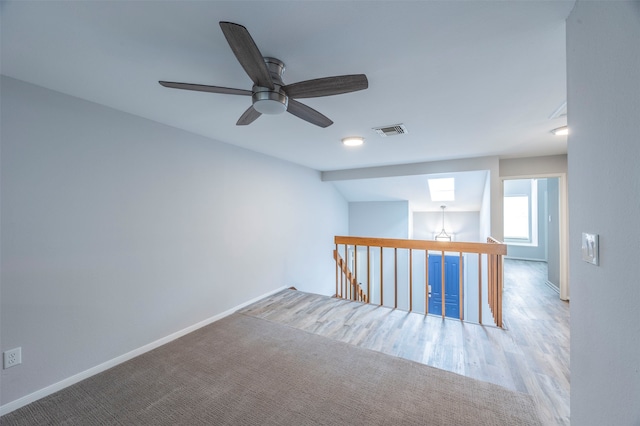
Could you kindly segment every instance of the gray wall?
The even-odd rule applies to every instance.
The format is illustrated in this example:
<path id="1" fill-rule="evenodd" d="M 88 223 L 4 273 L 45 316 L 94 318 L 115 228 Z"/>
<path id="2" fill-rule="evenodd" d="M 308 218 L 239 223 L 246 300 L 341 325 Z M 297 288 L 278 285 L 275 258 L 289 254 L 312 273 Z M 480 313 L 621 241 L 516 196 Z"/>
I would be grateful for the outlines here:
<path id="1" fill-rule="evenodd" d="M 349 235 L 353 236 L 387 238 L 400 238 L 405 239 L 409 237 L 409 206 L 407 201 L 391 201 L 387 202 L 349 202 Z"/>
<path id="2" fill-rule="evenodd" d="M 504 178 L 527 177 L 531 177 L 543 175 L 554 175 L 562 174 L 567 172 L 567 154 L 561 154 L 559 155 L 532 157 L 505 159 L 501 159 L 499 162 L 500 177 Z"/>
<path id="3" fill-rule="evenodd" d="M 568 123 L 570 129 L 569 142 L 570 277 L 572 284 L 571 307 L 571 423 L 579 426 L 602 425 L 640 425 L 640 233 L 640 167 L 640 2 L 606 2 L 578 1 L 567 21 Z M 600 249 L 600 266 L 581 261 L 581 232 L 599 233 Z"/>
<path id="4" fill-rule="evenodd" d="M 319 172 L 261 155 L 12 79 L 2 77 L 1 228 L 1 350 L 22 347 L 23 364 L 2 371 L 1 396 L 3 405 L 208 319 L 282 286 L 295 286 L 302 290 L 331 295 L 335 285 L 335 268 L 332 258 L 333 236 L 348 232 L 348 205 L 330 183 L 322 183 Z"/>

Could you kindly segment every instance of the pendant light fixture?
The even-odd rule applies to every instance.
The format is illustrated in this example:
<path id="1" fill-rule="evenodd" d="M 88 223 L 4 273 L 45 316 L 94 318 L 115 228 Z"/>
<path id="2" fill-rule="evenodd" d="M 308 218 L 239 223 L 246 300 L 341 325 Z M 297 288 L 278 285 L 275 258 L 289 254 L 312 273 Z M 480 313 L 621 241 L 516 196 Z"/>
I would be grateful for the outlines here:
<path id="1" fill-rule="evenodd" d="M 445 230 L 444 219 L 444 211 L 446 207 L 445 205 L 441 205 L 442 213 L 442 229 L 440 233 L 435 236 L 435 240 L 438 241 L 449 241 L 449 243 L 452 239 L 451 235 L 447 234 Z"/>

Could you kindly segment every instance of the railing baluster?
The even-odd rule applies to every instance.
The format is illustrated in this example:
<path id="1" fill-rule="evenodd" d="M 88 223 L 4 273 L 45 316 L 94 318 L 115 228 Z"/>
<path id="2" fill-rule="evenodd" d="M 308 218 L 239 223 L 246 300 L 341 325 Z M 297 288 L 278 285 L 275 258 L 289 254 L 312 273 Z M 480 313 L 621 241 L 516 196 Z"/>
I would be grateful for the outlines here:
<path id="1" fill-rule="evenodd" d="M 489 310 L 491 311 L 491 315 L 493 315 L 493 255 L 491 254 L 487 256 L 487 302 L 489 305 Z"/>
<path id="2" fill-rule="evenodd" d="M 445 319 L 445 264 L 445 254 L 444 250 L 442 250 L 441 255 L 441 299 L 442 319 Z"/>
<path id="3" fill-rule="evenodd" d="M 344 273 L 343 260 L 344 259 L 340 258 L 340 270 L 341 268 L 340 275 L 341 294 L 341 298 L 345 298 L 345 292 L 344 277 Z M 339 252 L 338 255 L 339 257 Z"/>
<path id="4" fill-rule="evenodd" d="M 501 296 L 500 292 L 501 288 L 500 275 L 499 267 L 500 263 L 500 257 L 496 254 L 496 285 L 495 290 L 496 288 L 495 299 L 495 308 L 496 312 L 495 314 L 496 324 L 500 322 L 501 313 L 500 315 L 499 303 Z"/>
<path id="5" fill-rule="evenodd" d="M 367 303 L 371 302 L 370 301 L 370 294 L 371 296 L 370 287 L 370 283 L 371 285 L 370 278 L 371 273 L 370 264 L 370 246 L 367 246 Z"/>
<path id="6" fill-rule="evenodd" d="M 462 321 L 464 318 L 464 296 L 463 273 L 463 256 L 462 252 L 459 252 L 459 315 L 459 319 Z"/>
<path id="7" fill-rule="evenodd" d="M 496 254 L 497 268 L 497 300 L 496 304 L 497 316 L 496 324 L 498 327 L 502 327 L 502 299 L 503 281 L 503 277 L 502 256 Z"/>
<path id="8" fill-rule="evenodd" d="M 397 310 L 398 304 L 398 278 L 397 257 L 397 248 L 394 248 L 394 308 L 396 308 Z"/>
<path id="9" fill-rule="evenodd" d="M 494 256 L 490 254 L 488 266 L 489 264 L 489 270 L 487 271 L 489 275 L 489 308 L 491 311 L 491 316 L 494 316 L 494 320 L 495 319 L 493 305 L 493 280 L 494 282 L 493 273 L 493 260 Z"/>
<path id="10" fill-rule="evenodd" d="M 354 278 L 355 282 L 358 283 L 358 258 L 357 245 L 354 245 L 354 272 L 353 270 Z M 358 294 L 354 294 L 354 300 L 358 300 L 357 299 L 359 295 Z"/>
<path id="11" fill-rule="evenodd" d="M 478 321 L 482 326 L 482 254 L 478 252 L 478 317 Z"/>
<path id="12" fill-rule="evenodd" d="M 491 294 L 491 301 L 490 306 L 492 315 L 495 322 L 495 285 L 496 281 L 495 270 L 495 255 L 491 255 L 491 280 L 490 284 Z"/>
<path id="13" fill-rule="evenodd" d="M 429 258 L 428 250 L 425 250 L 425 315 L 429 314 L 428 313 L 429 307 L 429 295 L 430 293 L 429 288 L 429 267 L 428 256 Z"/>
<path id="14" fill-rule="evenodd" d="M 341 298 L 345 298 L 345 292 L 344 279 L 344 275 L 343 262 L 341 258 L 340 260 L 340 266 L 341 272 L 340 270 L 341 289 Z"/>
<path id="15" fill-rule="evenodd" d="M 380 304 L 382 307 L 383 303 L 383 248 L 381 245 L 380 250 Z"/>
<path id="16" fill-rule="evenodd" d="M 347 273 L 345 269 L 344 273 L 345 283 L 345 298 L 351 299 L 351 295 L 350 288 L 351 287 L 350 283 L 347 283 Z M 346 263 L 347 267 L 347 271 L 348 269 L 348 244 L 345 243 L 344 248 L 344 252 L 343 263 Z"/>
<path id="17" fill-rule="evenodd" d="M 498 259 L 497 255 L 494 255 L 494 294 L 493 315 L 494 319 L 497 324 L 497 311 L 498 291 L 498 281 L 499 279 L 497 267 L 498 263 Z"/>
<path id="18" fill-rule="evenodd" d="M 413 298 L 412 285 L 413 282 L 412 277 L 413 266 L 412 259 L 412 249 L 409 249 L 409 312 L 412 312 L 412 302 Z"/>
<path id="19" fill-rule="evenodd" d="M 335 291 L 336 297 L 340 297 L 339 293 L 338 284 L 339 281 L 338 274 L 339 267 L 337 257 L 336 255 L 336 270 L 335 268 L 336 276 L 336 293 Z M 337 253 L 337 249 L 338 247 L 336 243 L 335 248 L 336 246 L 334 253 L 338 254 Z"/>

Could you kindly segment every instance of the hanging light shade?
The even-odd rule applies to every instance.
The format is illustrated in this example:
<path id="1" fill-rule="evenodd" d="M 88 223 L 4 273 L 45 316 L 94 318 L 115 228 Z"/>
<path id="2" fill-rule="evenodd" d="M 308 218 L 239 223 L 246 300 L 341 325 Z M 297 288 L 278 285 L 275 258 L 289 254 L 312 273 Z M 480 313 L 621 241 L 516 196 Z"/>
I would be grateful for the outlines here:
<path id="1" fill-rule="evenodd" d="M 446 207 L 447 206 L 443 205 L 441 206 L 440 206 L 442 210 L 442 229 L 440 233 L 436 235 L 434 239 L 437 241 L 452 241 L 452 237 L 445 231 L 444 218 L 444 211 Z"/>

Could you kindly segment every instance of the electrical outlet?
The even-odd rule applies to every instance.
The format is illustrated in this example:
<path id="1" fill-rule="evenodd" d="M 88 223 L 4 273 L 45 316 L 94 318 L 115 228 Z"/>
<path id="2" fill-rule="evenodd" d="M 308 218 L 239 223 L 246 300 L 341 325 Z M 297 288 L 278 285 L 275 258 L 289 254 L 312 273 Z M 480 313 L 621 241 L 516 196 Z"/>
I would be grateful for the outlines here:
<path id="1" fill-rule="evenodd" d="M 3 354 L 3 368 L 5 369 L 21 364 L 22 360 L 21 359 L 21 347 L 20 347 L 5 351 Z"/>

